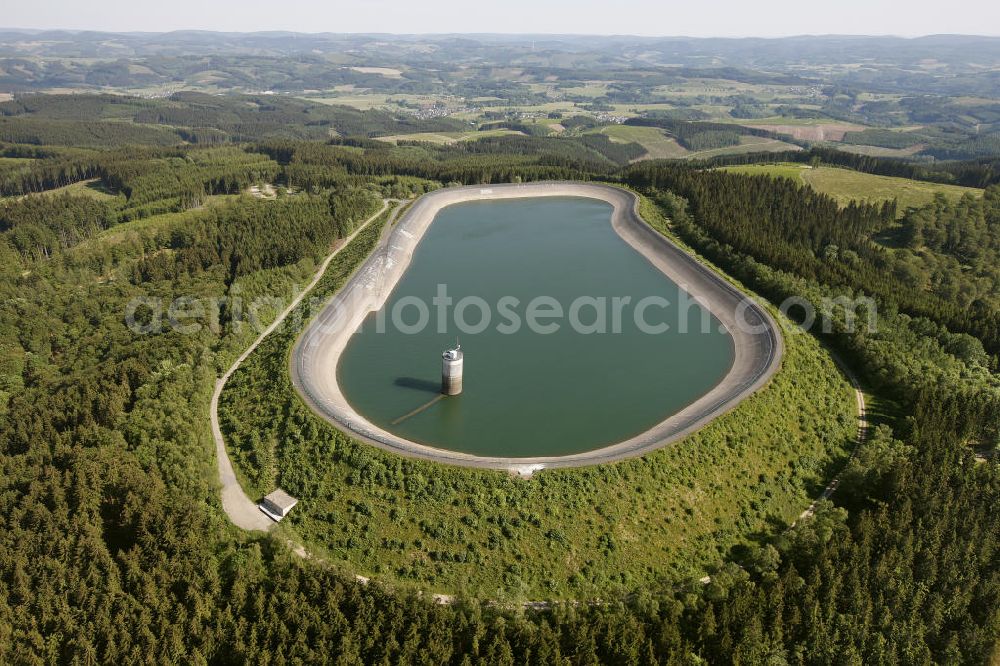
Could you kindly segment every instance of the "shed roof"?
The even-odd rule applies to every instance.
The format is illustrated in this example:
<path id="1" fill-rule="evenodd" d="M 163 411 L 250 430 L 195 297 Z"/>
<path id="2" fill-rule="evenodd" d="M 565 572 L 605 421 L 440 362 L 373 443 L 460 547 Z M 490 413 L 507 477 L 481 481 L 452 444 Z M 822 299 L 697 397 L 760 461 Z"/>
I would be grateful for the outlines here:
<path id="1" fill-rule="evenodd" d="M 269 494 L 264 498 L 267 502 L 283 511 L 289 510 L 294 507 L 298 500 L 279 488 Z"/>

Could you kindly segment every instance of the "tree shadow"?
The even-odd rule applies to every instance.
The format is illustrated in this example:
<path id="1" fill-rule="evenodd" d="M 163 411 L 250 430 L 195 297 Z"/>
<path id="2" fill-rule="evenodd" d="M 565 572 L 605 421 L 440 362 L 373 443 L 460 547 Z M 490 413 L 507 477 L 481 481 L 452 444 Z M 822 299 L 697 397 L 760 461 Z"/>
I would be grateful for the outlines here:
<path id="1" fill-rule="evenodd" d="M 413 377 L 398 377 L 394 382 L 395 386 L 417 390 L 430 393 L 440 393 L 441 389 L 441 383 Z"/>
<path id="2" fill-rule="evenodd" d="M 735 559 L 743 558 L 749 551 L 749 545 L 763 546 L 772 542 L 790 529 L 791 524 L 779 516 L 769 513 L 764 516 L 764 524 L 761 529 L 753 531 L 745 536 L 747 542 L 743 544 L 735 544 L 729 550 L 729 557 Z"/>

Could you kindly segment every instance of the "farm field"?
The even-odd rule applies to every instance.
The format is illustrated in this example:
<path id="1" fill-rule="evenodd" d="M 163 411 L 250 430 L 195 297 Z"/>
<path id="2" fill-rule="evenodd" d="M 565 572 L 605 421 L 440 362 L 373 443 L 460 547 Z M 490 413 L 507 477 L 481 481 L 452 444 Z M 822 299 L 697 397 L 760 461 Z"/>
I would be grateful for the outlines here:
<path id="1" fill-rule="evenodd" d="M 727 171 L 751 174 L 765 174 L 799 180 L 816 190 L 834 197 L 842 206 L 853 200 L 876 202 L 897 199 L 900 215 L 908 208 L 924 205 L 933 201 L 936 194 L 941 193 L 954 201 L 967 194 L 980 198 L 984 192 L 980 189 L 863 173 L 846 169 L 824 166 L 813 167 L 796 164 L 779 164 L 775 165 L 755 165 L 724 167 Z"/>
<path id="2" fill-rule="evenodd" d="M 782 116 L 771 116 L 773 117 L 757 118 L 752 120 L 738 119 L 732 119 L 728 122 L 741 125 L 752 126 L 758 125 L 771 127 L 776 126 L 813 127 L 819 127 L 833 125 L 845 125 L 856 127 L 858 131 L 865 129 L 864 125 L 860 125 L 853 123 L 843 123 L 826 117 L 812 118 L 798 118 Z"/>
<path id="3" fill-rule="evenodd" d="M 436 133 L 430 132 L 405 134 L 377 137 L 379 141 L 395 144 L 401 141 L 419 141 L 443 145 L 464 141 L 472 141 L 482 138 L 515 134 L 524 134 L 521 132 L 504 129 L 478 131 L 472 130 L 465 132 L 448 132 Z"/>
<path id="4" fill-rule="evenodd" d="M 398 69 L 385 67 L 372 67 L 354 66 L 349 69 L 362 73 L 373 74 L 377 74 L 390 79 L 402 79 L 402 71 Z"/>
<path id="5" fill-rule="evenodd" d="M 850 123 L 832 122 L 822 122 L 807 124 L 792 124 L 785 122 L 785 119 L 780 119 L 773 122 L 763 122 L 739 123 L 744 126 L 757 129 L 764 129 L 778 133 L 788 135 L 798 140 L 817 141 L 840 141 L 847 132 L 863 131 L 865 126 Z"/>
<path id="6" fill-rule="evenodd" d="M 670 159 L 684 157 L 689 154 L 687 150 L 678 144 L 675 139 L 667 136 L 659 128 L 622 125 L 611 125 L 601 129 L 601 133 L 610 137 L 612 141 L 624 143 L 635 142 L 643 146 L 648 154 L 640 159 Z"/>
<path id="7" fill-rule="evenodd" d="M 741 136 L 739 145 L 693 152 L 686 149 L 658 128 L 626 125 L 612 125 L 596 130 L 610 137 L 612 141 L 624 143 L 632 142 L 639 143 L 648 153 L 635 161 L 651 159 L 705 159 L 722 155 L 740 154 L 750 152 L 776 152 L 801 150 L 798 146 L 778 140 L 752 136 Z"/>
<path id="8" fill-rule="evenodd" d="M 887 157 L 902 158 L 909 157 L 919 152 L 924 148 L 924 144 L 919 144 L 906 148 L 891 148 L 860 144 L 832 143 L 824 145 L 846 152 L 877 157 Z"/>
<path id="9" fill-rule="evenodd" d="M 398 102 L 403 101 L 418 104 L 433 104 L 439 101 L 456 103 L 456 100 L 443 96 L 415 94 L 388 94 L 365 92 L 349 92 L 349 94 L 338 94 L 302 95 L 301 98 L 310 101 L 324 104 L 349 106 L 361 110 L 368 110 L 387 107 L 396 107 Z"/>
<path id="10" fill-rule="evenodd" d="M 65 194 L 79 196 L 85 196 L 100 200 L 112 200 L 116 198 L 116 195 L 107 190 L 98 179 L 89 179 L 44 192 L 45 195 L 60 195 Z"/>
<path id="11" fill-rule="evenodd" d="M 775 139 L 747 135 L 740 137 L 740 145 L 693 152 L 688 152 L 684 157 L 691 159 L 706 159 L 722 155 L 731 155 L 758 152 L 775 152 L 796 151 L 803 150 L 799 146 Z"/>

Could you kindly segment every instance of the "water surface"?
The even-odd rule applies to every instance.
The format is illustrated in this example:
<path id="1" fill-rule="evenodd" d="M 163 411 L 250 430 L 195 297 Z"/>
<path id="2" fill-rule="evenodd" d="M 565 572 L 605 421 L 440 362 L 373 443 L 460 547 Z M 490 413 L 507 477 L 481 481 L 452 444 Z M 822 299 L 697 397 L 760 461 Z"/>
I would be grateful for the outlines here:
<path id="1" fill-rule="evenodd" d="M 388 314 L 402 298 L 417 297 L 429 305 L 430 323 L 421 333 L 407 333 L 388 325 L 379 333 L 374 313 L 351 338 L 338 366 L 338 380 L 344 395 L 358 413 L 389 432 L 418 443 L 476 455 L 520 457 L 562 455 L 593 450 L 639 434 L 693 402 L 720 381 L 734 361 L 733 339 L 698 305 L 682 308 L 679 288 L 626 243 L 610 228 L 611 205 L 595 199 L 570 197 L 465 202 L 442 209 L 417 247 L 412 261 L 383 308 Z M 566 317 L 557 321 L 561 328 L 550 335 L 533 332 L 525 324 L 515 333 L 500 332 L 498 326 L 509 322 L 496 308 L 502 297 L 516 297 L 521 303 L 512 309 L 524 322 L 528 303 L 538 295 L 554 297 L 567 312 L 576 297 L 606 297 L 607 333 L 575 333 Z M 456 331 L 452 304 L 444 333 L 438 331 L 437 313 L 431 300 L 442 283 L 456 303 L 466 296 L 479 296 L 491 305 L 492 321 L 483 333 L 467 334 Z M 436 398 L 440 389 L 441 351 L 453 345 L 458 333 L 464 354 L 464 393 L 440 399 L 413 416 L 402 418 Z M 642 333 L 634 320 L 634 303 L 654 294 L 670 301 L 670 307 L 651 306 L 644 315 L 649 324 L 667 323 L 671 330 L 657 334 Z M 612 333 L 612 297 L 632 298 L 622 312 L 620 333 Z M 415 307 L 402 308 L 404 324 L 411 325 L 418 319 Z M 479 308 L 469 307 L 464 318 L 470 325 L 480 322 Z M 579 319 L 586 324 L 595 322 L 593 307 L 583 307 Z M 679 331 L 684 311 L 689 332 Z M 702 332 L 702 317 L 711 322 L 708 332 Z"/>

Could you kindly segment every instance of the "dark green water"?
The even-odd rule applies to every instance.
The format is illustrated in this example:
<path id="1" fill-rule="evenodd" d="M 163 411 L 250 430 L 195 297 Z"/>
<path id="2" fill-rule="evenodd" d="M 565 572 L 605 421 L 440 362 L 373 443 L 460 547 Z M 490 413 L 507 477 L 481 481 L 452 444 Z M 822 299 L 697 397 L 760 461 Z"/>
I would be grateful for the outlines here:
<path id="1" fill-rule="evenodd" d="M 732 339 L 711 316 L 710 332 L 702 332 L 701 318 L 706 315 L 696 304 L 687 309 L 689 333 L 678 332 L 680 289 L 614 233 L 610 225 L 611 205 L 593 199 L 564 197 L 471 202 L 442 209 L 420 243 L 410 265 L 386 303 L 385 329 L 381 333 L 372 314 L 347 346 L 337 371 L 344 396 L 361 415 L 390 432 L 423 444 L 477 455 L 518 457 L 563 455 L 596 449 L 637 435 L 699 398 L 723 377 L 733 361 Z M 555 297 L 567 314 L 571 304 L 579 296 L 607 298 L 605 334 L 574 332 L 570 318 L 537 320 L 560 323 L 559 331 L 549 334 L 534 332 L 526 325 L 527 304 L 539 295 Z M 445 332 L 438 332 L 438 314 L 432 301 L 441 283 L 456 303 L 465 296 L 479 296 L 491 305 L 492 321 L 485 331 L 472 335 L 456 329 L 454 303 L 448 311 Z M 439 400 L 421 413 L 393 425 L 396 420 L 438 396 L 442 351 L 453 345 L 458 334 L 464 353 L 464 393 Z M 409 334 L 392 326 L 391 311 L 401 298 L 415 296 L 426 302 L 430 321 L 421 333 Z M 653 294 L 669 300 L 670 306 L 653 305 L 645 311 L 645 322 L 670 324 L 669 332 L 655 334 L 642 332 L 634 319 L 634 303 Z M 521 301 L 511 309 L 522 321 L 520 331 L 504 333 L 496 329 L 509 323 L 496 305 L 506 295 Z M 627 296 L 633 301 L 622 309 L 620 333 L 613 333 L 612 298 Z M 418 309 L 411 305 L 401 309 L 403 328 L 417 323 Z M 578 320 L 587 325 L 597 322 L 593 306 L 581 308 Z M 480 322 L 480 308 L 468 307 L 464 319 L 473 327 Z"/>

